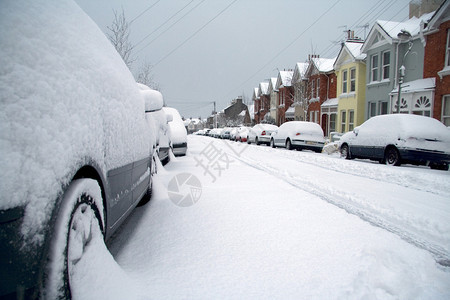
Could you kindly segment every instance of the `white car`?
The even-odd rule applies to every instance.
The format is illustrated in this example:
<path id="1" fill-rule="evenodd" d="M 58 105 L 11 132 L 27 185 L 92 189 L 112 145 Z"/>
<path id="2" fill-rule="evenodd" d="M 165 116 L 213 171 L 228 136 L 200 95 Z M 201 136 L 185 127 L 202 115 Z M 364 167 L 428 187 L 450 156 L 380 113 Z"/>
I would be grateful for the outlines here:
<path id="1" fill-rule="evenodd" d="M 152 89 L 145 85 L 138 83 L 138 86 L 142 94 L 147 100 L 151 105 L 146 108 L 146 115 L 148 123 L 150 128 L 149 132 L 155 132 L 153 140 L 153 146 L 155 150 L 154 152 L 163 165 L 167 164 L 170 159 L 169 152 L 171 148 L 169 133 L 169 127 L 168 123 L 172 120 L 170 116 L 165 113 L 163 109 L 163 95 L 158 91 Z"/>
<path id="2" fill-rule="evenodd" d="M 108 240 L 138 204 L 147 201 L 151 192 L 152 140 L 155 133 L 150 130 L 146 121 L 145 106 L 152 106 L 144 100 L 130 71 L 105 35 L 87 15 L 72 1 L 17 0 L 13 1 L 0 1 L 0 61 L 1 74 L 0 87 L 0 243 L 1 262 L 0 299 L 70 299 L 75 294 L 73 280 L 91 271 L 83 262 L 83 258 L 91 244 Z"/>
<path id="3" fill-rule="evenodd" d="M 345 134 L 339 140 L 341 156 L 348 159 L 359 158 L 375 160 L 384 163 L 397 166 L 403 163 L 409 163 L 419 165 L 428 165 L 434 169 L 439 169 L 448 170 L 448 166 L 450 162 L 450 131 L 440 122 L 434 118 L 408 114 L 392 114 L 376 116 L 371 118 L 352 131 Z"/>
<path id="4" fill-rule="evenodd" d="M 276 131 L 278 128 L 278 126 L 270 124 L 257 124 L 250 129 L 248 135 L 247 143 L 255 143 L 256 145 L 265 144 L 269 145 L 270 144 L 271 136 L 272 132 Z"/>
<path id="5" fill-rule="evenodd" d="M 187 133 L 186 128 L 182 119 L 177 109 L 169 107 L 163 107 L 164 112 L 172 119 L 169 123 L 169 127 L 170 133 L 169 132 L 170 139 L 172 146 L 173 154 L 176 156 L 182 156 L 186 155 L 187 149 Z"/>
<path id="6" fill-rule="evenodd" d="M 317 152 L 321 152 L 325 142 L 325 140 L 322 128 L 317 123 L 301 121 L 291 121 L 282 124 L 277 131 L 272 133 L 270 143 L 271 147 L 284 147 L 289 150 L 293 149 L 297 149 L 301 150 L 305 149 Z"/>
<path id="7" fill-rule="evenodd" d="M 241 126 L 237 132 L 235 137 L 236 141 L 243 142 L 247 142 L 248 137 L 248 133 L 250 129 L 251 128 L 247 127 L 243 126 L 242 128 Z"/>

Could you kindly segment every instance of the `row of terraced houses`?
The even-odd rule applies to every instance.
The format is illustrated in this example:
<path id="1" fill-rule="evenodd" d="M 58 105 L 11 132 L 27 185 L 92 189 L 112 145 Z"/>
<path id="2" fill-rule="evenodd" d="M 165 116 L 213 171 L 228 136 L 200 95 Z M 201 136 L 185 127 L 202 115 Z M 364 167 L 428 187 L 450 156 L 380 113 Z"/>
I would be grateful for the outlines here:
<path id="1" fill-rule="evenodd" d="M 333 132 L 343 133 L 351 130 L 373 116 L 382 114 L 399 113 L 419 114 L 435 118 L 450 127 L 450 0 L 436 4 L 427 13 L 419 12 L 413 17 L 410 6 L 410 19 L 404 22 L 385 21 L 379 20 L 374 23 L 365 41 L 354 36 L 354 32 L 349 30 L 346 41 L 342 43 L 338 56 L 334 58 L 323 58 L 316 55 L 310 55 L 305 63 L 297 63 L 292 70 L 279 71 L 277 77 L 260 83 L 253 91 L 254 113 L 255 123 L 272 123 L 278 125 L 290 120 L 302 120 L 320 123 L 326 136 Z"/>

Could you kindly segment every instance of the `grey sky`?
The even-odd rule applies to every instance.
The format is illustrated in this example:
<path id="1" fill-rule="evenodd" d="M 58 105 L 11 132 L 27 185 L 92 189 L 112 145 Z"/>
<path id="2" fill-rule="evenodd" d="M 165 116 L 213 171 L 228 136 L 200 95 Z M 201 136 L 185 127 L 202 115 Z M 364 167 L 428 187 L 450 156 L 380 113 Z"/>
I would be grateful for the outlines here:
<path id="1" fill-rule="evenodd" d="M 167 105 L 177 108 L 184 117 L 208 117 L 213 109 L 212 101 L 216 101 L 218 111 L 226 107 L 232 99 L 244 93 L 250 102 L 253 90 L 261 81 L 277 75 L 277 69 L 293 69 L 296 62 L 304 62 L 311 53 L 329 58 L 336 57 L 340 48 L 339 41 L 343 39 L 345 28 L 355 30 L 357 36 L 364 37 L 364 24 L 369 23 L 366 35 L 376 19 L 402 21 L 408 18 L 408 0 L 316 0 L 310 1 L 300 0 L 139 0 L 76 0 L 79 6 L 106 32 L 114 17 L 113 10 L 121 10 L 122 6 L 129 22 L 146 11 L 131 24 L 131 42 L 136 45 L 135 52 L 138 59 L 134 64 L 134 68 L 138 68 L 144 61 L 155 65 L 153 72 L 155 81 L 159 83 Z M 165 26 L 160 26 L 179 11 Z M 156 31 L 140 43 L 142 39 L 154 31 Z M 194 9 L 181 19 L 190 9 Z M 166 29 L 179 20 L 173 27 Z M 226 10 L 219 14 L 223 10 L 231 4 Z"/>

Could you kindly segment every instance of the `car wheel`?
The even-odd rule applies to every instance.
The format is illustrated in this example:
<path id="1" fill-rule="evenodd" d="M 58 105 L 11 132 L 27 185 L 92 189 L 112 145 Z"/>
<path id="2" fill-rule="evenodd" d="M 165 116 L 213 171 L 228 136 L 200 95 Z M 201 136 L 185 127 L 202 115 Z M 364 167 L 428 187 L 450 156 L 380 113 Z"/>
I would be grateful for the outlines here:
<path id="1" fill-rule="evenodd" d="M 449 170 L 449 167 L 448 163 L 444 163 L 440 164 L 436 163 L 432 163 L 429 165 L 431 169 L 447 171 Z"/>
<path id="2" fill-rule="evenodd" d="M 270 142 L 270 144 L 269 144 L 271 148 L 275 148 L 274 139 L 271 139 Z"/>
<path id="3" fill-rule="evenodd" d="M 49 252 L 48 263 L 46 273 L 45 292 L 45 298 L 52 299 L 71 299 L 73 288 L 71 285 L 71 279 L 75 272 L 80 272 L 78 265 L 85 253 L 86 246 L 95 239 L 100 239 L 103 243 L 103 207 L 101 190 L 96 180 L 86 179 L 80 179 L 73 181 L 64 195 L 55 226 L 51 248 Z"/>
<path id="4" fill-rule="evenodd" d="M 256 145 L 260 145 L 260 144 L 257 137 L 255 139 L 255 143 Z"/>
<path id="5" fill-rule="evenodd" d="M 350 159 L 350 153 L 349 148 L 347 144 L 343 144 L 340 149 L 341 158 L 342 157 L 346 159 Z"/>
<path id="6" fill-rule="evenodd" d="M 394 147 L 388 147 L 385 152 L 385 163 L 388 165 L 396 166 L 400 166 L 401 162 L 400 161 L 400 156 L 398 150 Z"/>
<path id="7" fill-rule="evenodd" d="M 286 147 L 288 150 L 292 150 L 293 148 L 290 140 L 289 138 L 286 142 Z"/>

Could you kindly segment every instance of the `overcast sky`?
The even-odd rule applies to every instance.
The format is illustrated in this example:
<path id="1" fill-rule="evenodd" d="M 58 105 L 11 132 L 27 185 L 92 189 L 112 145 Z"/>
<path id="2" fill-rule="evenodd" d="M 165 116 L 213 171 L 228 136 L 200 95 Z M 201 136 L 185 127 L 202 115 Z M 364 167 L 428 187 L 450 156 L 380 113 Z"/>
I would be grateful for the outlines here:
<path id="1" fill-rule="evenodd" d="M 205 118 L 210 115 L 213 109 L 212 101 L 216 101 L 218 112 L 229 105 L 230 101 L 238 96 L 243 94 L 250 102 L 253 90 L 260 82 L 277 75 L 278 70 L 293 69 L 296 63 L 306 61 L 309 54 L 317 54 L 322 57 L 333 58 L 338 54 L 345 29 L 355 30 L 357 36 L 364 38 L 368 33 L 375 20 L 405 21 L 408 17 L 409 0 L 276 0 L 94 0 L 75 0 L 79 5 L 97 24 L 106 33 L 114 18 L 113 10 L 119 11 L 123 8 L 128 21 L 134 20 L 130 27 L 132 44 L 136 45 L 134 54 L 137 58 L 133 66 L 134 70 L 139 68 L 145 61 L 154 65 L 153 72 L 154 80 L 159 84 L 167 105 L 177 108 L 184 117 L 200 117 Z M 362 26 L 366 24 L 370 26 L 366 31 Z"/>

